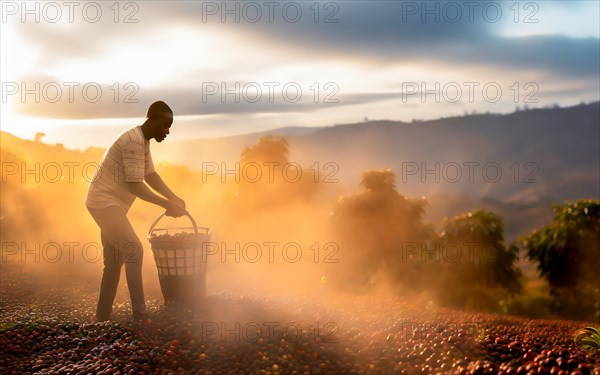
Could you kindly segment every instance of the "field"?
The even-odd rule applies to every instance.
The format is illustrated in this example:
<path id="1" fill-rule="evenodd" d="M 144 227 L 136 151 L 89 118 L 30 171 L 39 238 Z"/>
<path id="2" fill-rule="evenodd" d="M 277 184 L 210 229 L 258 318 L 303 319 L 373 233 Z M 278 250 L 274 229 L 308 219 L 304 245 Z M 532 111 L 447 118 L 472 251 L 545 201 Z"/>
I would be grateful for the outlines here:
<path id="1" fill-rule="evenodd" d="M 438 373 L 474 374 L 600 374 L 600 363 L 598 357 L 577 348 L 572 341 L 574 331 L 588 323 L 557 320 L 533 320 L 502 315 L 462 312 L 440 308 L 425 300 L 409 302 L 397 297 L 334 295 L 318 289 L 310 295 L 239 295 L 232 291 L 212 293 L 192 310 L 175 311 L 164 307 L 159 292 L 147 293 L 149 315 L 146 321 L 131 322 L 127 290 L 123 286 L 119 289 L 112 321 L 99 323 L 93 319 L 97 294 L 96 285 L 90 282 L 72 283 L 47 282 L 10 264 L 4 264 L 2 272 L 0 326 L 0 367 L 3 373 L 33 373 L 110 374 L 123 373 L 286 374 L 405 374 Z"/>

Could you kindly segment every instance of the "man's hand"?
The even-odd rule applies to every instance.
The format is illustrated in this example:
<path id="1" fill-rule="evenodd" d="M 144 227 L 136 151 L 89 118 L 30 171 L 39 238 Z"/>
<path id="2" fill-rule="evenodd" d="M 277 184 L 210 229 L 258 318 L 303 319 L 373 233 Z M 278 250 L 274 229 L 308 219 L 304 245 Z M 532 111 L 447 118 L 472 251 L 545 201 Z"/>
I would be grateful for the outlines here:
<path id="1" fill-rule="evenodd" d="M 171 200 L 168 200 L 166 206 L 165 205 L 166 210 L 165 215 L 168 216 L 177 218 L 178 217 L 183 216 L 187 214 L 185 207 L 180 205 L 176 203 Z"/>
<path id="2" fill-rule="evenodd" d="M 155 172 L 151 174 L 146 176 L 145 175 L 145 180 L 148 184 L 152 188 L 164 196 L 168 200 L 167 203 L 159 203 L 167 210 L 166 215 L 168 216 L 177 217 L 185 215 L 187 212 L 185 208 L 185 202 L 180 198 L 173 193 L 167 186 L 159 175 Z"/>

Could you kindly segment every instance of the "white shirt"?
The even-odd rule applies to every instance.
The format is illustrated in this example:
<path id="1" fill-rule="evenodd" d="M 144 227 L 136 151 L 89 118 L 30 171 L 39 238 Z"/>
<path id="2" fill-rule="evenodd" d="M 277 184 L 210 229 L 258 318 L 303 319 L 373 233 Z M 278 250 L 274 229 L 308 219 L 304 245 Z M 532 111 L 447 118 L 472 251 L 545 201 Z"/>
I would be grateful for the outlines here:
<path id="1" fill-rule="evenodd" d="M 128 182 L 143 182 L 145 177 L 155 172 L 149 148 L 149 141 L 144 138 L 141 126 L 137 126 L 122 133 L 106 151 L 89 186 L 85 202 L 86 206 L 90 208 L 100 209 L 115 205 L 123 208 L 126 213 L 136 198 L 135 194 L 129 193 Z"/>

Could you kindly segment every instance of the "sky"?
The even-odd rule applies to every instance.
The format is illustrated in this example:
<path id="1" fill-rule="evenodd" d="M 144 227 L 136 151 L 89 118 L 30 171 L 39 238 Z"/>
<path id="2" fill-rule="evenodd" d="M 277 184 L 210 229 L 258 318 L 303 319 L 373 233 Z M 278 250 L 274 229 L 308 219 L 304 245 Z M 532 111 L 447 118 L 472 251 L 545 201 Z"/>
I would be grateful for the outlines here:
<path id="1" fill-rule="evenodd" d="M 0 78 L 2 86 L 0 129 L 31 140 L 36 132 L 47 133 L 45 141 L 72 147 L 107 146 L 121 130 L 143 123 L 147 107 L 155 100 L 165 100 L 176 114 L 171 139 L 208 138 L 263 131 L 288 126 L 326 126 L 380 119 L 407 121 L 454 116 L 475 112 L 507 113 L 523 107 L 564 106 L 600 100 L 600 1 L 585 1 L 225 1 L 39 2 L 1 1 L 0 46 Z"/>

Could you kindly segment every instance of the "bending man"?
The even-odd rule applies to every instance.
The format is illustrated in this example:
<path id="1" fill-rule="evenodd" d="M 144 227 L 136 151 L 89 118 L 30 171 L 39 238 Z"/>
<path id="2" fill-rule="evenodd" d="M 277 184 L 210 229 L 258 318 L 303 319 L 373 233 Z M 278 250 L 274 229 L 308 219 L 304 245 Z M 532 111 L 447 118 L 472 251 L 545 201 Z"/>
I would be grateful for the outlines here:
<path id="1" fill-rule="evenodd" d="M 143 246 L 134 231 L 126 215 L 136 197 L 165 208 L 168 216 L 178 217 L 186 214 L 185 202 L 168 187 L 154 169 L 148 142 L 153 139 L 160 143 L 165 139 L 173 122 L 173 112 L 165 102 L 157 101 L 149 107 L 146 121 L 140 126 L 134 127 L 122 133 L 106 151 L 89 187 L 85 203 L 91 215 L 100 228 L 103 251 L 104 266 L 96 315 L 98 321 L 109 320 L 119 281 L 121 268 L 124 263 L 134 320 L 144 319 L 146 312 L 142 276 Z M 158 195 L 148 188 L 147 184 L 153 189 L 163 196 Z"/>

